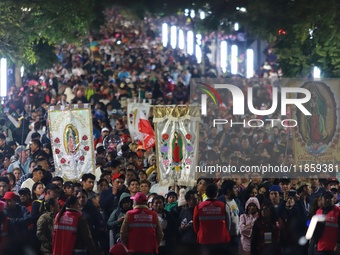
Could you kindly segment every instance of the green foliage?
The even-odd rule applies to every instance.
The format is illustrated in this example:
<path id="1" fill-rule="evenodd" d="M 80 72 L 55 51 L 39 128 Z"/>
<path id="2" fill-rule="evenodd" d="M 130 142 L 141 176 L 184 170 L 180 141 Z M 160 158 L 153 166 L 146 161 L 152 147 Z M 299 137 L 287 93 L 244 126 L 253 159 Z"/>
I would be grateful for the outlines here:
<path id="1" fill-rule="evenodd" d="M 243 21 L 251 32 L 257 34 L 259 38 L 268 40 L 274 47 L 275 53 L 277 54 L 279 63 L 286 77 L 303 77 L 309 75 L 313 66 L 318 66 L 323 72 L 325 77 L 340 77 L 340 51 L 337 46 L 340 36 L 339 26 L 340 16 L 338 11 L 340 7 L 339 1 L 333 0 L 325 0 L 321 1 L 313 0 L 280 0 L 276 1 L 266 0 L 251 0 L 247 6 L 247 14 L 244 18 Z M 286 32 L 284 34 L 278 35 L 279 28 Z"/>
<path id="2" fill-rule="evenodd" d="M 42 60 L 36 50 L 42 45 L 51 45 L 57 42 L 66 41 L 70 43 L 75 43 L 80 41 L 80 37 L 87 34 L 94 19 L 92 8 L 95 4 L 95 0 L 60 0 L 56 1 L 52 0 L 2 0 L 0 3 L 0 55 L 9 58 L 12 62 L 21 61 L 25 63 L 36 63 L 38 59 Z"/>

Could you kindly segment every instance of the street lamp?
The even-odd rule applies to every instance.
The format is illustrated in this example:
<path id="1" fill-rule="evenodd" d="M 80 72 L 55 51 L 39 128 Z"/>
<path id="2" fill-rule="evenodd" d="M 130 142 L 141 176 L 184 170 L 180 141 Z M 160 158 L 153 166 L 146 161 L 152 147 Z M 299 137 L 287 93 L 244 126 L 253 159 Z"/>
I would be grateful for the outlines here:
<path id="1" fill-rule="evenodd" d="M 0 63 L 0 97 L 6 97 L 7 95 L 7 59 L 5 58 L 1 58 Z"/>

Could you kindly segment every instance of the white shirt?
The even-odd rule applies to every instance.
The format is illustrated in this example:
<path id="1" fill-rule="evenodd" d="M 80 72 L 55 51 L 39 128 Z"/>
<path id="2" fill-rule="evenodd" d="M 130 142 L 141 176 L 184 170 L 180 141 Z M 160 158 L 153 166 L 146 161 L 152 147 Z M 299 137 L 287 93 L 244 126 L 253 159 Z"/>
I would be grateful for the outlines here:
<path id="1" fill-rule="evenodd" d="M 31 192 L 32 194 L 32 188 L 35 182 L 34 182 L 32 178 L 30 178 L 26 180 L 22 183 L 21 188 L 22 189 L 24 188 L 28 188 Z"/>

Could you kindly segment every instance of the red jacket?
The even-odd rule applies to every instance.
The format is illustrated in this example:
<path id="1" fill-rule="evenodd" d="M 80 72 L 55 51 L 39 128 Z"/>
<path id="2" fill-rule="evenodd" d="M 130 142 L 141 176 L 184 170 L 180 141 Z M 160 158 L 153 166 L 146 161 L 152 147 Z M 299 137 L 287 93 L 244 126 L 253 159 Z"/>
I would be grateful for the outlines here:
<path id="1" fill-rule="evenodd" d="M 339 223 L 338 221 L 340 212 L 340 208 L 336 206 L 334 206 L 331 210 L 326 216 L 325 223 L 325 227 L 323 231 L 322 236 L 319 238 L 317 247 L 318 251 L 333 251 L 335 247 L 340 233 L 339 228 Z M 321 208 L 315 213 L 318 214 L 322 214 L 322 208 Z"/>
<path id="2" fill-rule="evenodd" d="M 127 212 L 128 228 L 129 226 L 128 234 L 128 238 L 127 249 L 132 252 L 151 253 L 158 252 L 158 244 L 156 236 L 156 228 L 158 220 L 156 213 L 146 208 L 136 208 Z"/>
<path id="3" fill-rule="evenodd" d="M 53 246 L 52 250 L 54 255 L 72 255 L 75 245 L 77 237 L 77 231 L 78 221 L 81 215 L 81 212 L 74 210 L 67 210 L 57 223 L 55 219 L 54 225 L 53 242 Z M 57 219 L 59 214 L 57 214 L 56 219 Z"/>
<path id="4" fill-rule="evenodd" d="M 216 200 L 209 199 L 205 201 L 200 203 L 195 207 L 193 217 L 193 223 L 194 229 L 197 235 L 197 239 L 198 243 L 203 244 L 217 244 L 226 243 L 230 242 L 230 235 L 226 226 L 226 209 L 224 203 Z"/>

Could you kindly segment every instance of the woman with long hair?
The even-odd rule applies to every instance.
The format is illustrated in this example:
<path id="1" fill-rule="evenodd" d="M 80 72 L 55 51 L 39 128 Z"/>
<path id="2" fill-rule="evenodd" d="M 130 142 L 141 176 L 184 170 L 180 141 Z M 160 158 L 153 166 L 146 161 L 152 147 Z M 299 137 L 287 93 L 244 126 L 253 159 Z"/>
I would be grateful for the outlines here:
<path id="1" fill-rule="evenodd" d="M 60 212 L 57 215 L 54 222 L 53 245 L 53 255 L 73 255 L 75 251 L 77 255 L 93 255 L 97 254 L 95 246 L 93 241 L 91 235 L 88 224 L 85 218 L 80 211 L 81 207 L 78 198 L 75 196 L 70 196 L 66 201 Z"/>
<path id="2" fill-rule="evenodd" d="M 32 187 L 32 198 L 33 202 L 34 200 L 38 200 L 40 196 L 44 193 L 44 189 L 45 187 L 43 183 L 39 181 L 39 182 L 34 183 Z"/>

